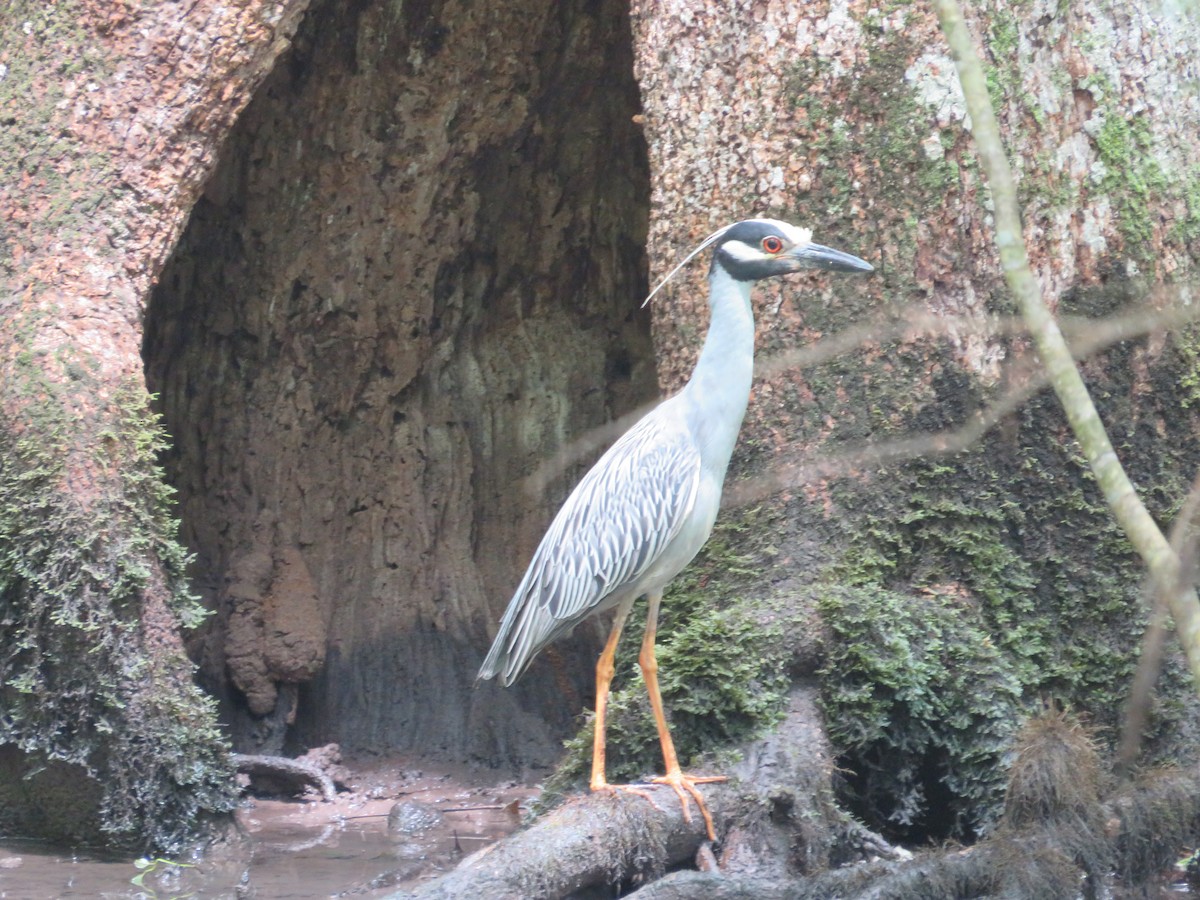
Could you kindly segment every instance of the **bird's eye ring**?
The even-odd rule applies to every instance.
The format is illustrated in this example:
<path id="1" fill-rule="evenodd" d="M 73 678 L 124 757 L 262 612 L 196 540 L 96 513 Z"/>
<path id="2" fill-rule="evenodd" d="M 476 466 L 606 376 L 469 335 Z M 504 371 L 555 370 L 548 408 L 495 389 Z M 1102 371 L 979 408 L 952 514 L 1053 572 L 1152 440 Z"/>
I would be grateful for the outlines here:
<path id="1" fill-rule="evenodd" d="M 784 245 L 782 240 L 778 237 L 773 235 L 763 238 L 761 245 L 763 250 L 771 254 L 776 254 L 782 251 Z"/>

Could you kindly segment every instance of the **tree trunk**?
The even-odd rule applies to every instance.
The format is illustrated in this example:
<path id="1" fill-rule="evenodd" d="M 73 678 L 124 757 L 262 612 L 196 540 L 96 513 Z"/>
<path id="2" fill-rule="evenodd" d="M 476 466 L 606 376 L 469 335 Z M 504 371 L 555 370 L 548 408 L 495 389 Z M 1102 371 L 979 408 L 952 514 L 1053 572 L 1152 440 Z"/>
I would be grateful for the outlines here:
<path id="1" fill-rule="evenodd" d="M 195 688 L 178 629 L 201 615 L 185 583 L 185 559 L 155 456 L 163 441 L 141 377 L 141 318 L 148 293 L 177 237 L 223 136 L 290 37 L 305 3 L 167 3 L 137 6 L 104 2 L 30 3 L 7 2 L 0 18 L 0 218 L 5 228 L 0 261 L 0 617 L 0 829 L 10 833 L 172 851 L 232 805 L 231 768 L 210 701 Z"/>
<path id="2" fill-rule="evenodd" d="M 1117 734 L 1145 619 L 1140 567 L 1076 452 L 1056 400 L 1038 394 L 1039 374 L 998 269 L 990 215 L 952 62 L 932 11 L 921 5 L 884 9 L 856 3 L 806 7 L 753 5 L 738 16 L 706 3 L 634 5 L 636 55 L 655 190 L 650 233 L 651 273 L 663 273 L 713 227 L 761 213 L 813 227 L 815 240 L 861 255 L 878 266 L 871 280 L 793 279 L 757 291 L 760 372 L 726 493 L 727 558 L 761 574 L 761 594 L 785 577 L 798 581 L 826 631 L 822 698 L 854 811 L 892 837 L 971 837 L 992 823 L 1003 788 L 1005 749 L 1035 698 L 1056 698 Z M 1044 3 L 1028 7 L 972 6 L 969 22 L 990 64 L 989 84 L 1017 175 L 1031 260 L 1051 306 L 1064 318 L 1076 348 L 1099 342 L 1084 370 L 1103 417 L 1151 512 L 1169 523 L 1200 464 L 1195 398 L 1196 330 L 1155 324 L 1187 311 L 1200 257 L 1200 98 L 1191 72 L 1200 38 L 1196 17 L 1165 6 L 1130 11 Z M 703 266 L 694 266 L 656 299 L 655 345 L 665 386 L 679 386 L 694 360 L 697 332 L 679 322 L 703 322 Z M 1187 723 L 1197 706 L 1174 656 L 1159 684 L 1149 761 L 1192 752 Z M 1119 324 L 1120 342 L 1110 347 L 1100 333 Z"/>
<path id="3" fill-rule="evenodd" d="M 550 655 L 513 691 L 472 681 L 507 599 L 569 479 L 555 478 L 549 491 L 527 487 L 564 442 L 646 400 L 655 388 L 648 319 L 631 300 L 645 293 L 644 250 L 648 185 L 626 9 L 619 3 L 395 4 L 315 4 L 288 55 L 268 79 L 238 125 L 149 306 L 145 345 L 147 374 L 175 443 L 167 468 L 179 491 L 186 543 L 197 555 L 196 586 L 217 614 L 196 641 L 206 684 L 225 699 L 239 746 L 267 752 L 334 741 L 348 751 L 420 751 L 520 765 L 549 765 L 589 694 L 595 634 L 589 629 Z"/>

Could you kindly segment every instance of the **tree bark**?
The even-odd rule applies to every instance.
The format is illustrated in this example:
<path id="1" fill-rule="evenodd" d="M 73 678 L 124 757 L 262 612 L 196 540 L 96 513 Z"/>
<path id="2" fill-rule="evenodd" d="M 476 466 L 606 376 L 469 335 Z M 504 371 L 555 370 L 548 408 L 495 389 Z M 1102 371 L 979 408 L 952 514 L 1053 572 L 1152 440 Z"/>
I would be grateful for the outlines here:
<path id="1" fill-rule="evenodd" d="M 934 5 L 952 51 L 974 127 L 973 134 L 992 197 L 996 220 L 997 244 L 1001 265 L 1035 344 L 1042 365 L 1113 514 L 1139 555 L 1170 609 L 1182 651 L 1188 663 L 1195 689 L 1200 692 L 1200 607 L 1194 586 L 1181 584 L 1179 557 L 1139 497 L 1117 454 L 1060 329 L 1029 266 L 1015 182 L 988 95 L 983 69 L 959 6 L 952 0 L 939 0 Z"/>
<path id="2" fill-rule="evenodd" d="M 794 279 L 760 288 L 756 301 L 760 370 L 727 491 L 732 556 L 746 552 L 767 586 L 784 576 L 811 581 L 810 599 L 835 637 L 822 670 L 823 698 L 855 811 L 892 836 L 968 836 L 987 827 L 988 816 L 957 818 L 956 794 L 978 813 L 997 804 L 1004 746 L 1033 697 L 1055 697 L 1115 729 L 1145 622 L 1140 568 L 1078 453 L 1062 411 L 1045 398 L 1033 344 L 1013 313 L 995 250 L 995 213 L 976 159 L 954 65 L 931 8 L 831 4 L 805 8 L 755 6 L 737 17 L 716 3 L 634 4 L 634 31 L 655 192 L 650 231 L 651 273 L 667 272 L 705 233 L 736 218 L 768 214 L 814 228 L 814 239 L 859 254 L 878 266 L 872 280 Z M 981 47 L 1001 133 L 1013 157 L 1032 269 L 1053 313 L 1073 323 L 1072 346 L 1086 344 L 1109 316 L 1141 320 L 1140 333 L 1083 361 L 1084 375 L 1151 517 L 1169 522 L 1200 465 L 1192 384 L 1197 360 L 1187 307 L 1195 290 L 1200 230 L 1200 97 L 1186 72 L 1200 40 L 1196 17 L 1161 8 L 1111 12 L 1077 3 L 1021 9 L 973 5 L 968 24 Z M 703 266 L 695 266 L 655 298 L 655 342 L 665 387 L 679 386 L 690 370 L 704 320 Z M 1162 729 L 1144 761 L 1170 758 L 1194 744 L 1186 723 L 1195 707 L 1175 655 L 1160 680 Z M 941 655 L 948 646 L 997 651 L 954 686 L 962 661 Z M 952 735 L 961 714 L 990 725 Z"/>
<path id="3" fill-rule="evenodd" d="M 293 31 L 306 3 L 165 3 L 142 6 L 83 1 L 55 4 L 8 2 L 0 19 L 0 221 L 5 222 L 0 261 L 0 568 L 0 745 L 5 745 L 0 781 L 5 832 L 173 851 L 232 805 L 231 769 L 210 701 L 195 688 L 178 629 L 198 614 L 184 579 L 185 559 L 155 456 L 163 441 L 147 404 L 140 357 L 143 306 L 226 133 Z"/>

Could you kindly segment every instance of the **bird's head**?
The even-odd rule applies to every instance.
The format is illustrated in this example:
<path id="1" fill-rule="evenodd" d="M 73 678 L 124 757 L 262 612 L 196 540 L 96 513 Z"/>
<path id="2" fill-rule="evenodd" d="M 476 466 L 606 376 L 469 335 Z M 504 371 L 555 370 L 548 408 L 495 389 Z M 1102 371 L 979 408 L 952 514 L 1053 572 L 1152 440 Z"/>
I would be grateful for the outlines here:
<path id="1" fill-rule="evenodd" d="M 725 227 L 710 235 L 663 278 L 642 304 L 646 305 L 678 271 L 699 254 L 710 247 L 714 248 L 713 267 L 719 266 L 735 280 L 749 282 L 799 271 L 815 269 L 831 271 L 865 273 L 873 271 L 873 266 L 858 257 L 812 242 L 811 231 L 778 220 L 761 218 L 741 221 Z"/>
<path id="2" fill-rule="evenodd" d="M 753 281 L 809 269 L 865 273 L 873 271 L 873 266 L 856 256 L 813 242 L 811 231 L 774 219 L 752 219 L 739 222 L 725 229 L 716 240 L 713 261 L 714 266 L 719 265 L 736 281 Z"/>

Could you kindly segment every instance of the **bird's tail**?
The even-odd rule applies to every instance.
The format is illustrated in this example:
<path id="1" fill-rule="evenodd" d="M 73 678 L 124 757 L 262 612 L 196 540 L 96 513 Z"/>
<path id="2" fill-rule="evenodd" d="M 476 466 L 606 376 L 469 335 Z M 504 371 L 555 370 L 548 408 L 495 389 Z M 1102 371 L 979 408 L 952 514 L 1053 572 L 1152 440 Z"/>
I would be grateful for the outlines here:
<path id="1" fill-rule="evenodd" d="M 476 677 L 476 684 L 483 680 L 488 680 L 502 673 L 506 663 L 504 641 L 505 636 L 503 627 L 493 643 Z M 501 682 L 507 686 L 510 682 L 502 677 Z"/>

